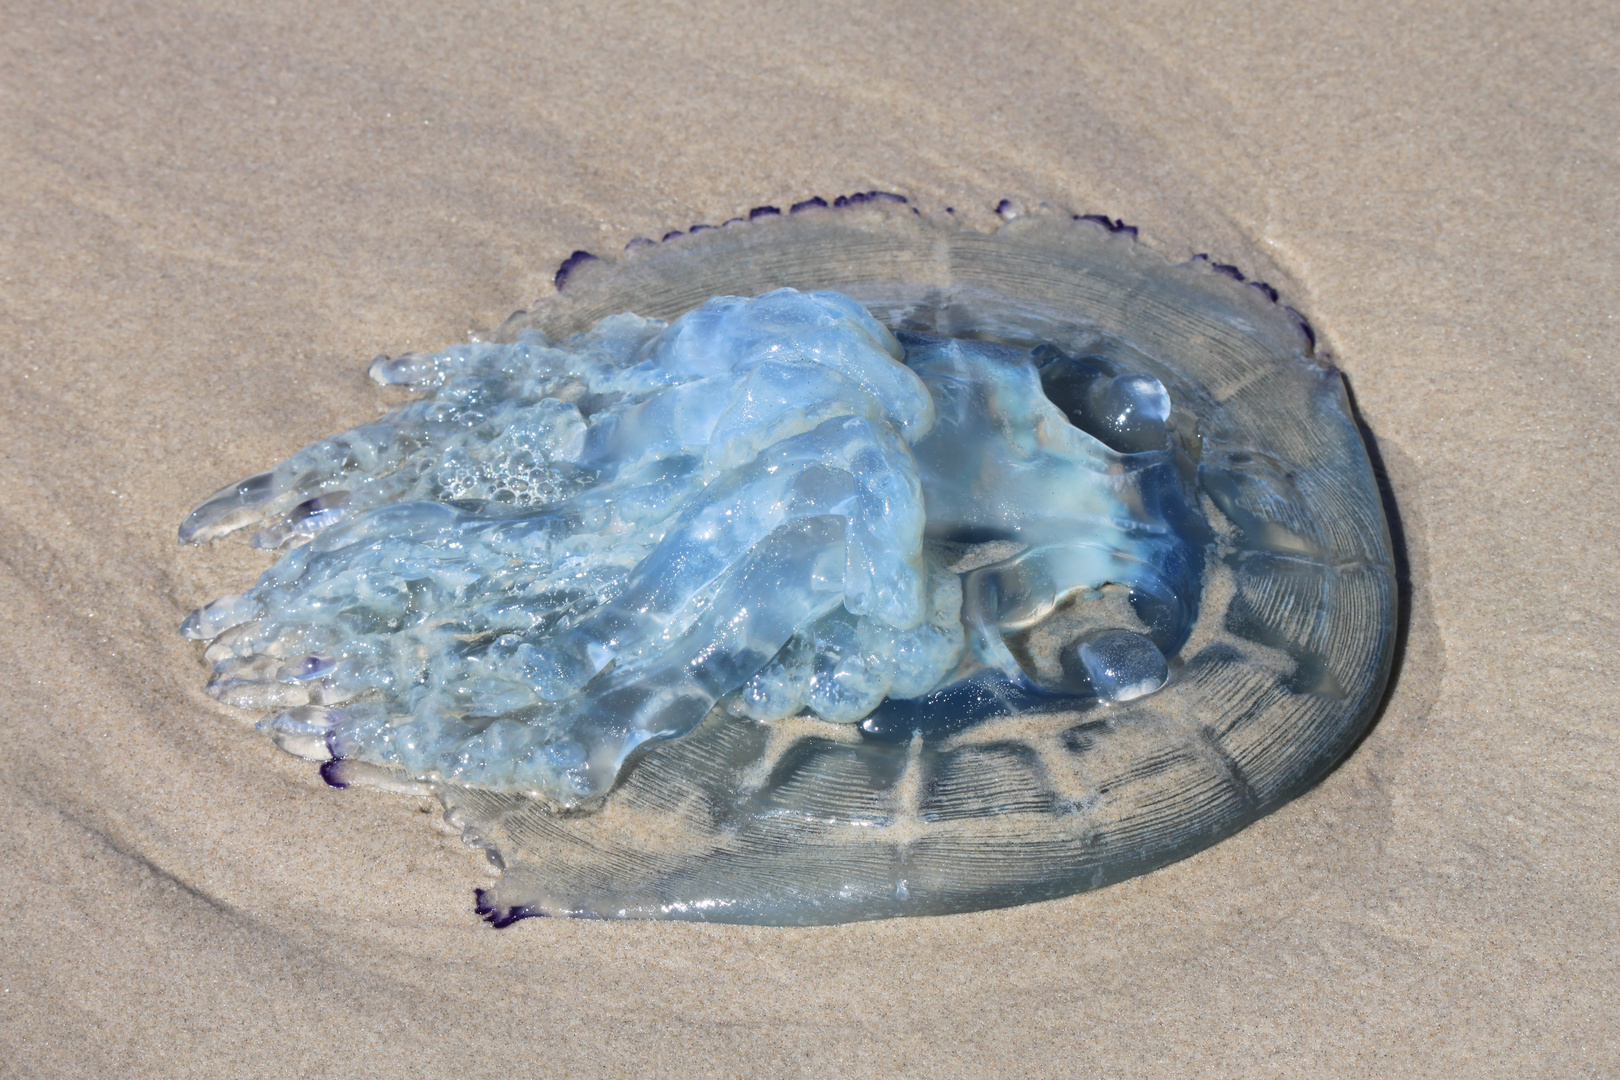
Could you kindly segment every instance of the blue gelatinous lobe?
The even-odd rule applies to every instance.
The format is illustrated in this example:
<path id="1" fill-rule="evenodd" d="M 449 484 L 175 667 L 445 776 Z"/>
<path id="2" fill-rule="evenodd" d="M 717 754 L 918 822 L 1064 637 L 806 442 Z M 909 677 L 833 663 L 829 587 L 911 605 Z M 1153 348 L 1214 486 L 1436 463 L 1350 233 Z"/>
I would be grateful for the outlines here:
<path id="1" fill-rule="evenodd" d="M 419 778 L 541 794 L 567 806 L 606 792 L 638 745 L 685 734 L 715 708 L 762 723 L 807 714 L 884 738 L 951 729 L 1040 700 L 1128 700 L 1162 686 L 1197 605 L 1201 552 L 1186 462 L 1171 431 L 1171 400 L 1155 378 L 1023 345 L 893 334 L 848 297 L 783 289 L 754 299 L 717 298 L 669 324 L 620 314 L 559 343 L 529 331 L 512 344 L 466 344 L 440 353 L 377 359 L 372 376 L 425 394 L 389 417 L 306 447 L 271 471 L 223 490 L 191 514 L 181 538 L 205 539 L 254 523 L 262 546 L 295 545 L 250 590 L 193 612 L 182 631 L 211 642 L 212 693 L 231 704 L 273 710 L 263 725 L 284 749 L 315 759 L 356 760 Z"/>
<path id="2" fill-rule="evenodd" d="M 1074 662 L 1084 669 L 1087 678 L 1099 697 L 1112 701 L 1127 701 L 1146 695 L 1162 687 L 1168 678 L 1168 667 L 1164 655 L 1152 641 L 1144 635 L 1127 630 L 1112 629 L 1092 632 L 1079 639 L 1073 647 Z"/>

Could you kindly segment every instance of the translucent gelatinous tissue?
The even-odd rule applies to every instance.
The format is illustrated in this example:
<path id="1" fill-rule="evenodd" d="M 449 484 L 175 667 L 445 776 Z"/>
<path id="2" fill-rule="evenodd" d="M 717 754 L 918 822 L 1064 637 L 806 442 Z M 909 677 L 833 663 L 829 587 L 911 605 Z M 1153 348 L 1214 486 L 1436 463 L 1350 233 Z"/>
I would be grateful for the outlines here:
<path id="1" fill-rule="evenodd" d="M 287 550 L 252 589 L 194 611 L 182 632 L 207 642 L 215 697 L 262 714 L 261 726 L 287 751 L 321 761 L 328 780 L 436 794 L 463 835 L 505 870 L 479 907 L 497 925 L 534 913 L 802 923 L 967 910 L 1061 895 L 1141 872 L 1214 842 L 1305 788 L 1346 750 L 1368 721 L 1388 671 L 1395 597 L 1387 532 L 1369 464 L 1335 372 L 1315 362 L 1303 325 L 1270 294 L 1197 263 L 1172 267 L 1116 230 L 1047 212 L 978 234 L 879 204 L 777 215 L 635 248 L 616 264 L 579 262 L 555 301 L 510 320 L 496 340 L 374 362 L 372 377 L 421 394 L 399 412 L 316 444 L 203 502 L 180 529 L 194 542 L 253 525 L 257 544 Z"/>

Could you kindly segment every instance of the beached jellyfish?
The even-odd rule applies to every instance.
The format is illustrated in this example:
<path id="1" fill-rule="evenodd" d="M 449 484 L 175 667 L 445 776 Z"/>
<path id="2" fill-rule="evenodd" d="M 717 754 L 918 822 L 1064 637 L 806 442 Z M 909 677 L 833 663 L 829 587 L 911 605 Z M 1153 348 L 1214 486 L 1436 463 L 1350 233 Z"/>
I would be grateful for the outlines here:
<path id="1" fill-rule="evenodd" d="M 617 263 L 571 258 L 552 302 L 509 320 L 494 340 L 373 362 L 372 377 L 420 394 L 394 414 L 318 443 L 201 503 L 180 530 L 192 542 L 252 526 L 256 544 L 285 551 L 254 587 L 194 611 L 181 630 L 208 643 L 211 694 L 247 710 L 283 749 L 321 762 L 327 780 L 437 795 L 451 822 L 505 872 L 478 906 L 498 926 L 531 914 L 805 923 L 968 910 L 1062 895 L 1139 873 L 1216 841 L 1303 790 L 1347 750 L 1371 717 L 1390 665 L 1395 597 L 1389 537 L 1367 456 L 1336 373 L 1312 359 L 1309 331 L 1270 292 L 1206 262 L 1169 266 L 1115 223 L 1041 212 L 983 234 L 922 218 L 898 200 L 866 197 L 634 245 Z"/>

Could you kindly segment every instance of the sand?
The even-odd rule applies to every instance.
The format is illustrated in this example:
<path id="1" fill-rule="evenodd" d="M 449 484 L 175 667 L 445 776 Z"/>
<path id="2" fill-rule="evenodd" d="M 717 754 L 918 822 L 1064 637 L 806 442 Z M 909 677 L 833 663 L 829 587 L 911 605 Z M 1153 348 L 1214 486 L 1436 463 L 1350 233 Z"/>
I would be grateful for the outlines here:
<path id="1" fill-rule="evenodd" d="M 65 0 L 0 13 L 0 451 L 0 801 L 0 1076 L 187 1076 L 1611 1076 L 1620 1071 L 1617 852 L 1616 345 L 1620 29 L 1601 5 L 1173 3 L 554 6 L 235 3 L 101 6 Z M 1376 729 L 1316 790 L 1218 847 L 1141 879 L 1060 901 L 966 916 L 805 930 L 530 920 L 498 933 L 472 914 L 482 864 L 413 800 L 331 788 L 204 695 L 199 651 L 173 632 L 189 607 L 242 585 L 265 559 L 238 542 L 182 550 L 173 531 L 194 500 L 380 408 L 368 357 L 456 341 L 547 294 L 559 258 L 774 203 L 874 187 L 983 220 L 1003 195 L 1121 217 L 1173 257 L 1204 251 L 1267 278 L 1312 318 L 1375 434 L 1399 504 L 1412 600 L 1397 683 Z"/>

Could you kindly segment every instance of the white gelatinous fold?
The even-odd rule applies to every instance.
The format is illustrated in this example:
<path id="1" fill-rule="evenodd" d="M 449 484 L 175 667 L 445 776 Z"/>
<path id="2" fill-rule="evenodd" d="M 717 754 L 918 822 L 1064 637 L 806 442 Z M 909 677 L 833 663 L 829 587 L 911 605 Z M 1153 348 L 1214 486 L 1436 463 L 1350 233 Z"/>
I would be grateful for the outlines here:
<path id="1" fill-rule="evenodd" d="M 982 666 L 1021 676 L 1002 633 L 1037 621 L 1074 593 L 1112 583 L 1154 591 L 1172 534 L 1139 508 L 1122 456 L 1073 424 L 1046 397 L 1028 350 L 951 340 L 905 348 L 859 304 L 835 293 L 778 290 L 754 299 L 719 297 L 669 324 L 620 314 L 560 343 L 530 331 L 510 345 L 468 344 L 438 354 L 377 360 L 372 376 L 427 395 L 381 420 L 306 447 L 274 469 L 217 493 L 186 520 L 182 539 L 204 539 L 255 523 L 260 544 L 295 546 L 249 591 L 197 610 L 182 630 L 212 643 L 213 693 L 234 705 L 281 710 L 264 724 L 293 753 L 363 760 L 428 780 L 538 793 L 567 806 L 607 791 L 636 746 L 689 731 L 720 702 L 737 716 L 768 722 L 808 711 L 831 723 L 859 722 L 889 698 L 917 698 Z M 958 576 L 925 544 L 925 533 L 989 533 L 1020 545 L 1017 557 Z"/>

